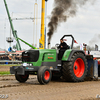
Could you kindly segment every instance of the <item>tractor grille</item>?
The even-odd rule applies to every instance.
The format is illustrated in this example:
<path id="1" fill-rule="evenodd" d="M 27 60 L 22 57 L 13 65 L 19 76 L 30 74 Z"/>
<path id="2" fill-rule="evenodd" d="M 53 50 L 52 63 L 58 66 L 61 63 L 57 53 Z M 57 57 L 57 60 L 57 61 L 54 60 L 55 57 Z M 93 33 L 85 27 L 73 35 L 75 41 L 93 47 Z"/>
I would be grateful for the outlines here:
<path id="1" fill-rule="evenodd" d="M 39 50 L 28 50 L 30 51 L 26 51 L 22 53 L 22 62 L 37 62 L 37 61 L 39 57 Z"/>

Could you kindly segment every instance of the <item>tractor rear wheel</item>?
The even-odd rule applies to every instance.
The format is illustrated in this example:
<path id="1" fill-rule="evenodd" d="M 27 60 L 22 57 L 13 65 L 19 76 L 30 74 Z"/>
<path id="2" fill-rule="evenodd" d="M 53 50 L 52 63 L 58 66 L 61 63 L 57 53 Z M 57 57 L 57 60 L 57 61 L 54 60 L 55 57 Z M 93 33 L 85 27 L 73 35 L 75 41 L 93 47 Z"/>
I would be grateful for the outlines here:
<path id="1" fill-rule="evenodd" d="M 87 74 L 87 61 L 84 54 L 79 52 L 75 53 L 71 58 L 71 61 L 67 62 L 63 62 L 62 72 L 63 76 L 63 78 L 67 81 L 73 82 L 71 81 L 75 82 L 79 82 L 84 81 L 85 78 Z"/>
<path id="2" fill-rule="evenodd" d="M 26 82 L 29 77 L 29 74 L 21 75 L 15 74 L 15 76 L 16 80 L 20 82 L 21 83 L 22 83 Z"/>
<path id="3" fill-rule="evenodd" d="M 40 69 L 38 71 L 37 77 L 40 84 L 46 84 L 50 82 L 52 76 L 50 68 L 46 66 L 44 66 L 40 67 Z"/>

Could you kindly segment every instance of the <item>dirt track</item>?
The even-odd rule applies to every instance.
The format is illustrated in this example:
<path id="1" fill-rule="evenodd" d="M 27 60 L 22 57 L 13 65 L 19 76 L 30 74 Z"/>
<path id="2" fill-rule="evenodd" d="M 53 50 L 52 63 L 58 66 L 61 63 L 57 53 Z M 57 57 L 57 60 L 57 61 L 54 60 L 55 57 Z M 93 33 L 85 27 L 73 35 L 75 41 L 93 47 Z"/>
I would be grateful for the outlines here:
<path id="1" fill-rule="evenodd" d="M 1 66 L 0 64 L 0 71 L 9 71 L 11 66 Z"/>
<path id="2" fill-rule="evenodd" d="M 53 99 L 58 100 L 92 100 L 96 99 L 96 95 L 99 94 L 100 94 L 100 81 L 92 81 L 77 83 L 71 83 L 60 81 L 62 80 L 56 81 L 52 81 L 47 85 L 40 85 L 37 80 L 36 76 L 30 76 L 30 79 L 25 83 L 20 83 L 15 80 L 14 76 L 3 76 L 1 77 L 0 75 L 0 94 L 7 94 L 9 97 L 5 100 L 55 100 Z"/>
<path id="3" fill-rule="evenodd" d="M 11 75 L 7 76 L 0 76 L 0 95 L 4 94 L 10 96 L 6 99 L 0 99 L 1 100 L 100 100 L 100 99 L 96 99 L 96 95 L 99 94 L 100 96 L 100 81 L 89 81 L 78 83 L 72 83 L 64 82 L 61 80 L 55 81 L 51 81 L 49 84 L 45 85 L 40 85 L 37 80 L 37 77 L 35 76 L 30 76 L 27 82 L 25 83 L 20 83 L 16 81 L 14 75 Z M 9 67 L 4 67 L 0 69 L 7 71 L 5 70 L 9 70 Z"/>

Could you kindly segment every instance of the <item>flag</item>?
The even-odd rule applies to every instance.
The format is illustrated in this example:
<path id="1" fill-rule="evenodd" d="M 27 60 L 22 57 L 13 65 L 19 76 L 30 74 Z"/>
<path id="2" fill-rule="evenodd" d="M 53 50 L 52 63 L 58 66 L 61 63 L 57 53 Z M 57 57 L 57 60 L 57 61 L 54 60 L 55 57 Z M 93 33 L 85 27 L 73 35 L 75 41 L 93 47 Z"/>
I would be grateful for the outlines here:
<path id="1" fill-rule="evenodd" d="M 67 39 L 63 39 L 63 41 L 67 41 Z"/>
<path id="2" fill-rule="evenodd" d="M 75 41 L 73 42 L 78 44 L 76 40 L 73 40 Z"/>
<path id="3" fill-rule="evenodd" d="M 83 44 L 80 44 L 80 50 L 83 50 Z"/>

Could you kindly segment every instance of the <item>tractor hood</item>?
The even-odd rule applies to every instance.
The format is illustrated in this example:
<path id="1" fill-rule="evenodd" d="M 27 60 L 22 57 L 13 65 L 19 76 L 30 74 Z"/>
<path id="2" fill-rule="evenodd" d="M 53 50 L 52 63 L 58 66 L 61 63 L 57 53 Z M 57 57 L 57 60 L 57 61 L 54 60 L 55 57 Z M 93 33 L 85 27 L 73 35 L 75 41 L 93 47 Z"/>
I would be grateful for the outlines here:
<path id="1" fill-rule="evenodd" d="M 34 50 L 29 50 L 22 53 L 22 62 L 25 63 L 30 63 L 34 65 L 32 66 L 41 66 L 43 62 L 55 62 L 56 60 L 56 58 L 57 54 L 55 49 L 36 49 Z"/>

